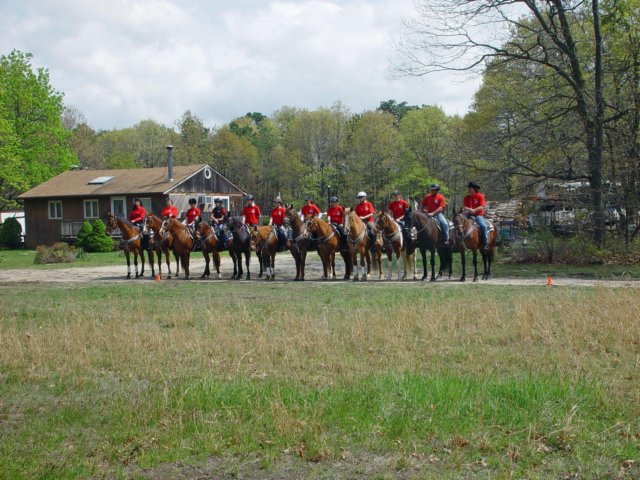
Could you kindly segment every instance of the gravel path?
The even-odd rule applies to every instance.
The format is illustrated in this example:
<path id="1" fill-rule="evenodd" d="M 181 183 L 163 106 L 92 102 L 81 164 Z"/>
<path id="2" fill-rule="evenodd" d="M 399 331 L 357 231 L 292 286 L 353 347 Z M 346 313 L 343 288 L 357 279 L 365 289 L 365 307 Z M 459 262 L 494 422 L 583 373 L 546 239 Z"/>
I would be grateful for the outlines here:
<path id="1" fill-rule="evenodd" d="M 0 270 L 0 284 L 29 283 L 84 283 L 104 283 L 125 282 L 126 266 L 123 258 L 123 265 L 99 267 L 78 267 L 49 270 L 30 269 L 16 270 Z M 591 287 L 595 286 L 616 287 L 640 287 L 640 281 L 628 280 L 604 280 L 559 277 L 552 279 L 555 286 L 580 286 Z M 212 279 L 199 280 L 204 268 L 204 261 L 200 254 L 195 254 L 191 261 L 191 280 L 202 282 L 224 281 L 229 279 L 233 270 L 231 258 L 223 257 L 221 269 L 222 280 Z M 291 281 L 295 276 L 295 264 L 290 254 L 286 252 L 278 255 L 276 259 L 276 282 Z M 495 285 L 546 285 L 546 277 L 532 278 L 501 277 L 498 271 L 496 276 L 487 282 L 479 282 Z M 307 282 L 321 283 L 322 265 L 317 253 L 308 253 L 305 277 Z M 466 285 L 457 281 L 460 272 L 454 272 L 454 280 L 438 280 L 437 284 L 444 284 L 450 286 L 459 286 Z M 251 267 L 252 281 L 264 281 L 257 278 L 258 268 L 256 256 L 252 256 Z M 341 258 L 336 258 L 336 273 L 340 280 L 344 273 L 344 266 Z M 386 279 L 378 281 L 377 276 L 372 276 L 369 281 L 378 284 L 387 284 Z M 428 282 L 408 281 L 404 285 L 428 285 Z M 142 281 L 153 281 L 148 268 Z M 182 281 L 182 276 L 178 279 L 174 278 L 167 281 Z M 163 268 L 163 282 L 167 270 Z M 421 265 L 417 274 L 420 279 Z M 471 283 L 469 278 L 466 284 Z M 174 262 L 171 269 L 175 268 Z M 394 271 L 394 279 L 397 272 Z"/>

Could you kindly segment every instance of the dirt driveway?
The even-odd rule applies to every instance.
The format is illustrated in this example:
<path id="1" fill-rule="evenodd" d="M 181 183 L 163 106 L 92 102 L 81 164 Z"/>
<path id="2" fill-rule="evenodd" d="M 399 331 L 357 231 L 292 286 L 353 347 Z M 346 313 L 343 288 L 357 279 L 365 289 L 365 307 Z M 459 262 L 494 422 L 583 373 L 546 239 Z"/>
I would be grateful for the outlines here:
<path id="1" fill-rule="evenodd" d="M 14 270 L 0 270 L 0 284 L 19 283 L 35 283 L 39 284 L 50 283 L 104 283 L 125 282 L 126 266 L 123 259 L 123 265 L 99 267 L 78 267 L 49 270 L 32 269 Z M 607 287 L 640 287 L 640 281 L 628 280 L 617 281 L 559 277 L 553 279 L 554 285 L 562 285 L 592 287 L 597 285 Z M 291 281 L 295 276 L 295 264 L 290 254 L 286 252 L 276 256 L 276 282 Z M 500 277 L 499 273 L 488 282 L 480 282 L 481 284 L 504 285 L 546 285 L 546 277 L 532 278 Z M 307 282 L 321 283 L 322 265 L 317 253 L 310 253 L 307 258 L 307 262 L 305 278 Z M 209 281 L 218 281 L 213 273 L 210 279 L 200 280 L 205 264 L 200 254 L 195 254 L 191 262 L 191 280 L 204 282 Z M 222 260 L 221 272 L 223 281 L 228 280 L 233 270 L 232 260 L 225 256 Z M 252 256 L 251 267 L 252 281 L 260 282 L 264 280 L 257 278 L 258 266 L 256 257 Z M 456 281 L 460 272 L 454 272 L 454 280 L 439 280 L 437 284 L 444 284 L 452 287 L 466 285 Z M 340 280 L 344 274 L 344 266 L 341 258 L 336 258 L 336 273 Z M 380 280 L 373 274 L 369 281 L 376 284 L 387 284 L 386 279 Z M 147 264 L 144 281 L 154 281 Z M 411 281 L 402 283 L 408 285 L 425 285 L 429 282 Z M 421 265 L 418 269 L 418 278 L 421 278 Z M 163 281 L 166 275 L 166 268 L 163 268 Z M 173 279 L 168 281 L 179 281 L 183 278 L 181 273 L 180 279 Z M 394 280 L 398 271 L 394 271 Z M 387 265 L 383 259 L 383 267 Z M 171 269 L 175 269 L 174 262 Z"/>

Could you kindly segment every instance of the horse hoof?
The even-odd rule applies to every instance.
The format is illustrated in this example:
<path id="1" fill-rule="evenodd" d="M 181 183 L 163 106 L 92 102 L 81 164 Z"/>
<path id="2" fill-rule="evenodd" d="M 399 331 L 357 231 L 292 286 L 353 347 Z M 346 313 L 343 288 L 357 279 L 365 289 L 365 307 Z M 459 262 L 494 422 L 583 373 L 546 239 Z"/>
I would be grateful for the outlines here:
<path id="1" fill-rule="evenodd" d="M 474 277 L 473 280 L 473 282 L 478 282 L 478 278 L 476 277 Z"/>
<path id="2" fill-rule="evenodd" d="M 430 282 L 436 282 L 436 277 L 432 276 L 430 280 Z"/>
<path id="3" fill-rule="evenodd" d="M 131 279 L 131 274 L 129 274 L 124 278 L 128 279 Z"/>
<path id="4" fill-rule="evenodd" d="M 269 281 L 273 281 L 275 280 L 275 276 L 273 274 L 269 279 Z"/>
<path id="5" fill-rule="evenodd" d="M 364 275 L 361 277 L 361 281 L 367 281 L 367 277 L 368 276 Z"/>
<path id="6" fill-rule="evenodd" d="M 263 274 L 261 273 L 259 273 L 258 278 L 262 278 L 263 276 Z"/>
<path id="7" fill-rule="evenodd" d="M 220 273 L 217 274 L 217 279 L 221 279 L 222 277 Z"/>
<path id="8" fill-rule="evenodd" d="M 466 280 L 466 278 L 465 277 L 461 277 L 459 281 L 461 282 L 465 282 Z"/>

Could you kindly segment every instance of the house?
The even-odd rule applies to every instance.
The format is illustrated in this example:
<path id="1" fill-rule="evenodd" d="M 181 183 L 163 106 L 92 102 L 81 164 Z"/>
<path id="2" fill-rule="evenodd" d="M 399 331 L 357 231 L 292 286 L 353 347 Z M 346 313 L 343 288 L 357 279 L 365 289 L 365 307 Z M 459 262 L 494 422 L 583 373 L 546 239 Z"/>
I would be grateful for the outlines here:
<path id="1" fill-rule="evenodd" d="M 26 222 L 25 241 L 27 248 L 34 248 L 39 245 L 48 245 L 60 241 L 73 241 L 84 220 L 92 221 L 98 218 L 104 218 L 108 211 L 118 216 L 126 218 L 135 198 L 139 198 L 147 211 L 159 214 L 165 205 L 167 195 L 173 200 L 182 218 L 188 208 L 188 198 L 196 197 L 204 218 L 208 218 L 216 197 L 223 199 L 225 207 L 235 215 L 241 212 L 244 192 L 228 179 L 208 164 L 173 166 L 170 179 L 166 167 L 139 169 L 105 170 L 78 170 L 64 172 L 17 197 L 23 201 Z"/>

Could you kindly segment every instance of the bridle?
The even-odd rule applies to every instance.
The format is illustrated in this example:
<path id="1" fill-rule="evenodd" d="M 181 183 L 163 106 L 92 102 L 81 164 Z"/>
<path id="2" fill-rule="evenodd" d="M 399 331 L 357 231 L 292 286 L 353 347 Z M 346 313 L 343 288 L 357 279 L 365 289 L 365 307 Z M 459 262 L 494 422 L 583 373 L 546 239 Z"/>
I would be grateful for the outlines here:
<path id="1" fill-rule="evenodd" d="M 305 222 L 305 226 L 308 231 L 312 233 L 317 233 L 318 229 L 319 230 L 318 226 L 317 219 L 311 218 Z M 320 237 L 314 237 L 318 244 L 323 244 L 327 242 L 335 236 L 335 231 L 331 228 L 331 234 L 326 234 Z M 314 231 L 309 227 L 312 225 L 314 226 Z"/>
<path id="2" fill-rule="evenodd" d="M 358 243 L 363 239 L 366 234 L 367 229 L 363 221 L 363 228 L 360 234 L 354 239 L 351 235 L 351 218 L 352 212 L 345 218 L 345 225 L 347 232 L 346 236 L 349 242 L 350 242 L 354 245 Z"/>
<path id="3" fill-rule="evenodd" d="M 383 234 L 383 236 L 387 242 L 392 243 L 399 239 L 402 247 L 402 229 L 395 220 L 391 221 L 391 217 L 389 217 L 386 213 L 382 213 L 377 221 L 383 221 L 384 225 L 379 226 L 381 227 Z M 394 229 L 395 231 L 390 238 L 385 231 L 385 225 L 389 230 Z"/>

